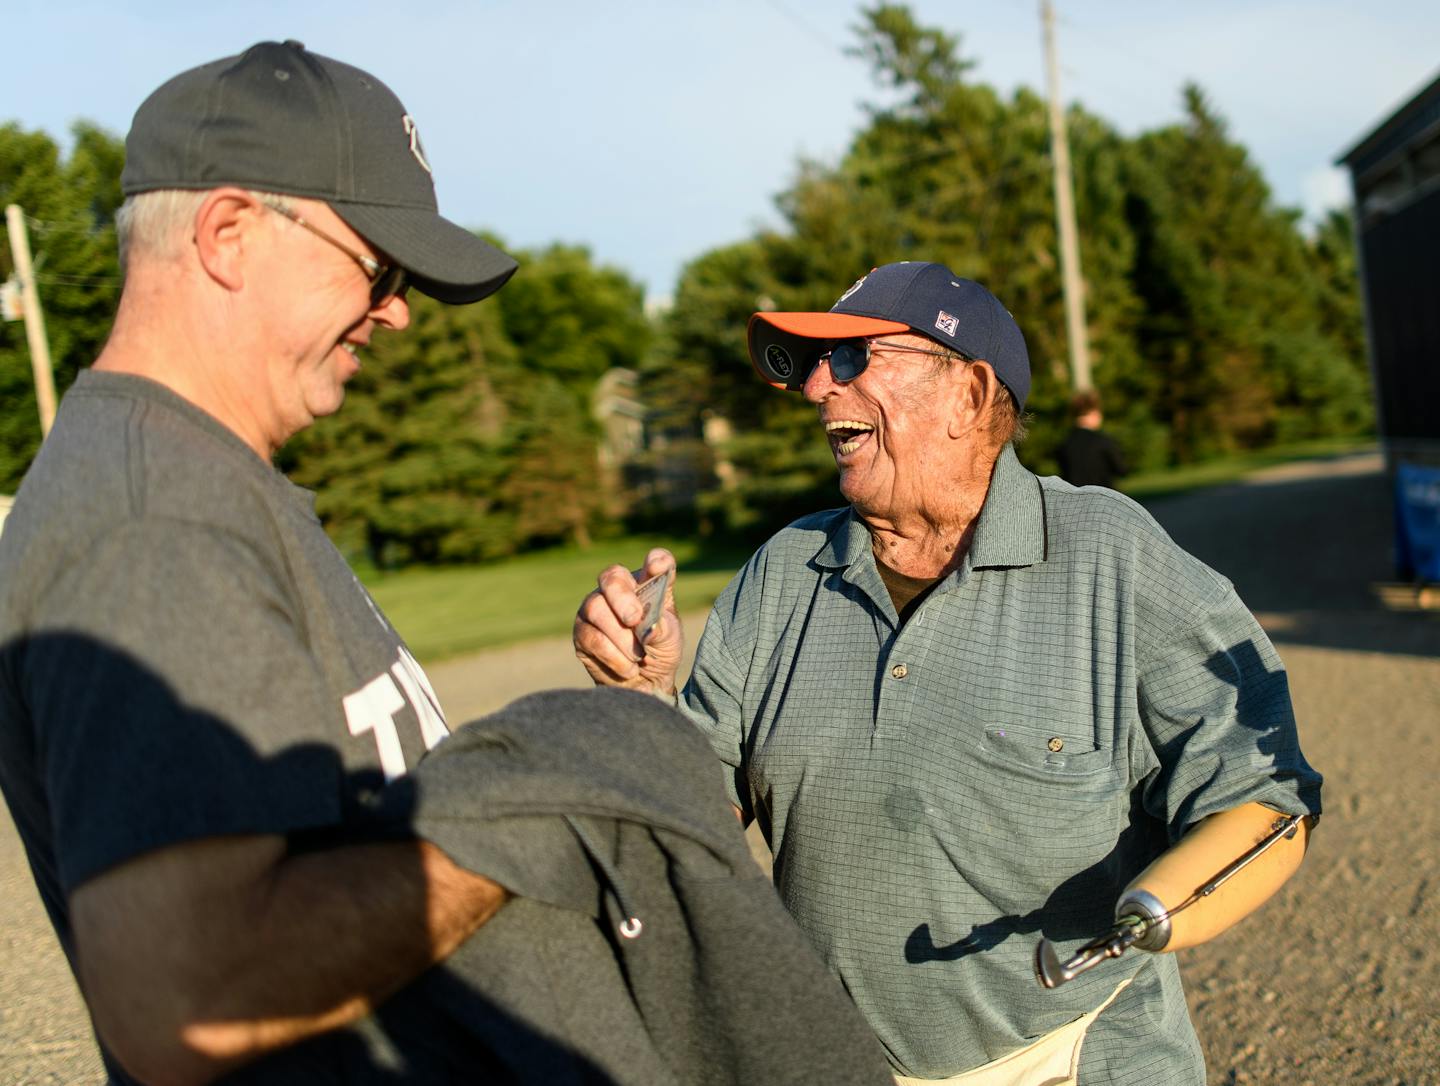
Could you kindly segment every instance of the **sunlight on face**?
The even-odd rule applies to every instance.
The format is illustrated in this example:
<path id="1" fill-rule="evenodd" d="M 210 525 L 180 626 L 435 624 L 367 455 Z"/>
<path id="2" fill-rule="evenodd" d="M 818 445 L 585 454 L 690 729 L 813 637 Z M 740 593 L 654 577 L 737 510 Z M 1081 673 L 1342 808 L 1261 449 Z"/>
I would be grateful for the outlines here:
<path id="1" fill-rule="evenodd" d="M 372 308 L 369 277 L 356 261 L 336 247 L 277 214 L 271 228 L 275 257 L 269 270 L 274 279 L 268 286 L 270 316 L 267 385 L 273 432 L 281 442 L 319 418 L 338 412 L 344 400 L 346 383 L 360 370 L 363 352 L 377 324 L 399 330 L 408 323 L 408 309 L 403 298 L 391 298 Z M 297 202 L 308 218 L 349 246 L 368 255 L 375 255 L 367 243 L 324 204 L 314 201 Z"/>
<path id="2" fill-rule="evenodd" d="M 807 380 L 803 394 L 816 404 L 839 472 L 841 494 L 862 513 L 893 517 L 919 513 L 934 505 L 954 475 L 952 462 L 959 452 L 947 434 L 964 368 L 911 352 L 886 352 L 883 343 L 939 350 L 936 344 L 923 336 L 891 334 L 874 338 L 869 366 L 851 382 L 836 382 L 827 363 L 820 364 Z"/>

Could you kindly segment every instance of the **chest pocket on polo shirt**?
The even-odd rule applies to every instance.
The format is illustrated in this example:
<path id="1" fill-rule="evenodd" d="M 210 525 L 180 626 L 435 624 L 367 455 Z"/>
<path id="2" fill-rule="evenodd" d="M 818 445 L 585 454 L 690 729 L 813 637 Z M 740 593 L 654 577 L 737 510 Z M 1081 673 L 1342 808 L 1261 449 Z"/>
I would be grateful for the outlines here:
<path id="1" fill-rule="evenodd" d="M 980 742 L 980 756 L 988 763 L 1002 770 L 1031 780 L 1083 786 L 1088 783 L 1103 784 L 1113 763 L 1113 752 L 1111 748 L 1097 746 L 1088 721 L 1083 726 L 1058 722 L 1049 727 L 1032 722 L 1016 725 L 996 722 L 984 727 Z"/>
<path id="2" fill-rule="evenodd" d="M 1097 707 L 1097 694 L 1087 676 L 1074 669 L 1055 669 L 1034 674 L 1024 684 L 1009 676 L 993 684 L 972 683 L 970 703 L 964 707 L 977 757 L 989 766 L 1026 780 L 1064 785 L 1081 793 L 1092 783 L 1100 786 L 1109 781 L 1113 760 L 1114 722 L 1108 707 Z"/>

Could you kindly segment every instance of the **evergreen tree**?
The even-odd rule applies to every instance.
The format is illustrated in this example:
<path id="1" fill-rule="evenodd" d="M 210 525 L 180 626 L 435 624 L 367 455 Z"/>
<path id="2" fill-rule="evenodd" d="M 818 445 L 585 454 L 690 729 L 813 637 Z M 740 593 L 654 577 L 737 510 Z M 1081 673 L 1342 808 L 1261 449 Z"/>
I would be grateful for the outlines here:
<path id="1" fill-rule="evenodd" d="M 317 509 L 342 549 L 384 568 L 418 562 L 465 562 L 508 556 L 525 547 L 566 540 L 586 544 L 603 519 L 597 467 L 598 430 L 589 409 L 597 379 L 612 366 L 637 366 L 650 340 L 639 287 L 617 270 L 595 266 L 584 249 L 557 245 L 535 254 L 520 252 L 521 269 L 500 293 L 474 306 L 447 307 L 411 292 L 411 327 L 399 335 L 377 334 L 348 390 L 344 410 L 297 435 L 283 451 L 281 463 L 298 483 L 318 490 Z"/>
<path id="2" fill-rule="evenodd" d="M 475 560 L 513 552 L 513 519 L 499 509 L 496 498 L 506 474 L 509 409 L 503 394 L 519 368 L 513 346 L 504 338 L 494 306 L 448 307 L 412 292 L 409 298 L 412 325 L 400 335 L 378 331 L 361 358 L 362 369 L 348 385 L 344 409 L 295 436 L 282 450 L 280 464 L 296 482 L 318 490 L 317 510 L 340 547 L 353 557 L 363 553 L 380 569 L 417 561 Z"/>
<path id="3" fill-rule="evenodd" d="M 1304 436 L 1312 427 L 1303 421 L 1317 401 L 1341 390 L 1341 385 L 1315 385 L 1316 378 L 1332 371 L 1323 359 L 1338 349 L 1319 326 L 1318 285 L 1294 213 L 1275 208 L 1267 185 L 1242 146 L 1229 141 L 1225 127 L 1196 86 L 1183 89 L 1187 122 L 1140 136 L 1129 158 L 1131 223 L 1137 239 L 1136 289 L 1144 300 L 1140 349 L 1158 379 L 1147 392 L 1150 409 L 1169 430 L 1172 458 L 1189 462 L 1240 448 L 1253 448 L 1280 437 Z"/>
<path id="4" fill-rule="evenodd" d="M 643 313 L 643 287 L 617 268 L 596 265 L 587 248 L 556 243 L 538 251 L 520 253 L 521 269 L 495 298 L 505 336 L 538 371 L 555 376 L 583 402 L 591 387 L 609 368 L 634 368 L 649 348 L 653 329 Z"/>
<path id="5" fill-rule="evenodd" d="M 1375 421 L 1357 264 L 1353 217 L 1348 210 L 1331 210 L 1318 225 L 1308 244 L 1310 264 L 1317 282 L 1318 308 L 1317 329 L 1322 338 L 1324 377 L 1307 386 L 1313 395 L 1308 405 L 1301 401 L 1288 417 L 1309 422 L 1307 436 L 1371 432 Z"/>

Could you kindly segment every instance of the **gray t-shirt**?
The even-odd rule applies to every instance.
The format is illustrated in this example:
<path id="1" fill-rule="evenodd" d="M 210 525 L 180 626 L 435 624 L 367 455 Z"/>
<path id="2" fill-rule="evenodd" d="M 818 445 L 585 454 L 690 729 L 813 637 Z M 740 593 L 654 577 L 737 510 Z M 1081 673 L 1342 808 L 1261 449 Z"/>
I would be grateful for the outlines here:
<path id="1" fill-rule="evenodd" d="M 1318 812 L 1320 779 L 1300 754 L 1284 670 L 1270 643 L 1225 579 L 1177 547 L 1142 509 L 1121 495 L 1031 475 L 1008 448 L 1000 457 L 968 556 L 900 625 L 875 563 L 865 527 L 847 508 L 808 516 L 773 536 L 727 587 L 710 615 L 682 703 L 728 767 L 733 800 L 761 823 L 775 853 L 776 882 L 784 901 L 875 1028 L 898 1070 L 920 1078 L 944 1078 L 997 1058 L 1097 1007 L 1127 975 L 1135 979 L 1090 1030 L 1079 1077 L 1084 1083 L 1204 1083 L 1203 1066 L 1172 955 L 1130 954 L 1049 992 L 1033 979 L 1033 954 L 1043 934 L 1066 955 L 1110 926 L 1119 892 L 1156 856 L 1205 816 L 1256 800 L 1284 812 Z"/>
<path id="2" fill-rule="evenodd" d="M 363 828 L 372 797 L 448 733 L 437 701 L 423 673 L 326 536 L 314 514 L 312 495 L 291 484 L 219 422 L 158 384 L 128 375 L 85 371 L 65 397 L 56 425 L 22 485 L 0 541 L 0 781 L 29 857 L 41 895 L 67 954 L 73 953 L 65 897 L 87 879 L 152 849 L 215 835 L 281 833 L 302 845 Z"/>

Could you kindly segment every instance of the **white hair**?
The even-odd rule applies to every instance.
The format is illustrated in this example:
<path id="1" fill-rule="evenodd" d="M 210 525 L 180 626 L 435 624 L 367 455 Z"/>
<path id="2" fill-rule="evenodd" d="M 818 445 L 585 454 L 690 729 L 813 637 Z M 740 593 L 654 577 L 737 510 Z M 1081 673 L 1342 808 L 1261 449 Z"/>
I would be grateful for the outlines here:
<path id="1" fill-rule="evenodd" d="M 115 220 L 120 266 L 123 274 L 133 253 L 143 253 L 146 257 L 161 261 L 174 260 L 180 256 L 191 239 L 190 235 L 197 212 L 211 190 L 161 189 L 128 196 L 117 212 Z M 255 191 L 251 195 L 271 205 L 289 207 L 283 196 Z"/>
<path id="2" fill-rule="evenodd" d="M 997 445 L 1003 447 L 1006 443 L 1018 445 L 1028 437 L 1029 430 L 1027 416 L 1018 406 L 1009 389 L 1001 382 L 1001 393 L 994 398 L 987 420 L 988 432 Z M 935 360 L 931 368 L 931 374 L 937 374 L 950 365 L 972 365 L 971 360 L 936 340 L 934 350 L 930 352 Z"/>

